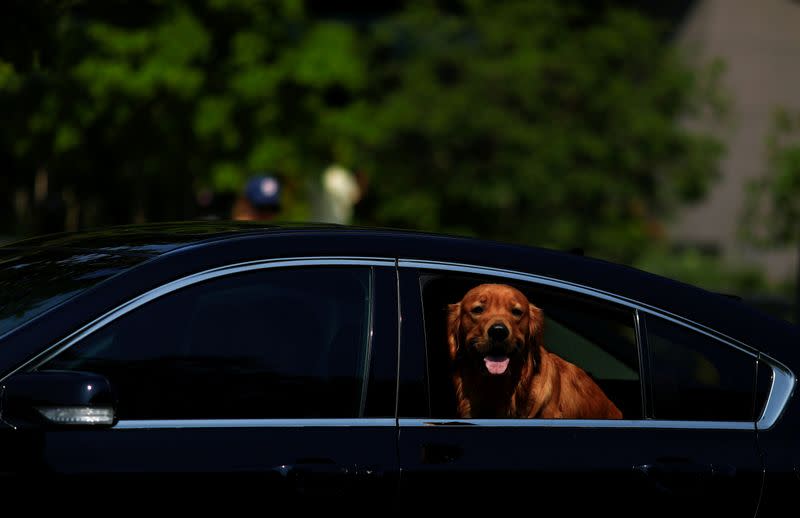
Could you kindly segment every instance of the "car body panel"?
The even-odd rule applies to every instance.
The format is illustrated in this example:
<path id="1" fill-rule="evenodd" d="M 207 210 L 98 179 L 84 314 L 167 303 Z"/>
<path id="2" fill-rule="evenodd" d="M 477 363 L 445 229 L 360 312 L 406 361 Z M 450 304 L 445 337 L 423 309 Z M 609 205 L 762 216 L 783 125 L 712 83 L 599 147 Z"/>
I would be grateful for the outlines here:
<path id="1" fill-rule="evenodd" d="M 373 330 L 378 347 L 373 349 L 367 401 L 363 422 L 258 422 L 150 423 L 121 422 L 113 429 L 0 434 L 5 485 L 14 480 L 25 484 L 47 473 L 63 488 L 114 481 L 106 487 L 121 488 L 131 479 L 156 491 L 191 477 L 200 492 L 225 480 L 249 489 L 273 483 L 277 491 L 322 494 L 333 486 L 339 496 L 365 490 L 383 499 L 398 495 L 410 504 L 444 494 L 439 503 L 452 503 L 462 491 L 473 497 L 482 487 L 490 497 L 457 500 L 498 505 L 518 502 L 496 497 L 509 487 L 540 500 L 545 494 L 587 505 L 606 495 L 594 508 L 625 515 L 649 505 L 690 515 L 728 511 L 736 515 L 774 515 L 800 488 L 800 460 L 796 444 L 800 410 L 792 382 L 800 367 L 798 327 L 758 312 L 737 300 L 620 265 L 569 253 L 467 238 L 402 231 L 331 226 L 265 226 L 220 222 L 193 222 L 103 230 L 87 234 L 47 236 L 0 247 L 2 251 L 66 250 L 132 257 L 130 265 L 0 337 L 0 380 L 34 365 L 44 352 L 136 297 L 203 272 L 266 261 L 378 261 L 385 266 L 375 269 L 380 292 Z M 470 268 L 555 283 L 598 297 L 607 296 L 697 330 L 783 369 L 782 393 L 768 426 L 662 423 L 644 420 L 610 424 L 563 423 L 455 423 L 431 418 L 425 335 L 419 316 L 420 292 L 415 280 L 402 280 L 405 272 L 428 264 L 441 269 Z M 758 384 L 775 388 L 775 373 L 763 369 Z"/>
<path id="2" fill-rule="evenodd" d="M 613 516 L 640 516 L 646 507 L 650 516 L 673 516 L 690 508 L 692 516 L 723 512 L 726 516 L 754 516 L 762 487 L 762 467 L 754 422 L 687 422 L 651 420 L 481 419 L 438 418 L 431 411 L 430 402 L 413 387 L 430 385 L 431 363 L 417 343 L 424 342 L 423 308 L 419 305 L 419 279 L 425 272 L 410 266 L 439 267 L 409 262 L 405 268 L 402 261 L 400 273 L 402 310 L 401 349 L 401 371 L 407 373 L 400 391 L 399 448 L 402 473 L 400 501 L 409 508 L 438 500 L 437 495 L 454 495 L 437 509 L 460 513 L 505 506 L 506 500 L 519 497 L 534 499 L 538 510 L 548 513 L 595 513 Z"/>

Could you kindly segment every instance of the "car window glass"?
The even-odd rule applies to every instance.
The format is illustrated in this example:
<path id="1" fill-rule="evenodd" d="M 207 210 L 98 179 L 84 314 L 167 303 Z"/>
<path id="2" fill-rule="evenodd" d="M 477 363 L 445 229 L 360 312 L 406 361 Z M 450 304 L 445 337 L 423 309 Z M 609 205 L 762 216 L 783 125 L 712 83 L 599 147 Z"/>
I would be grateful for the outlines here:
<path id="1" fill-rule="evenodd" d="M 754 405 L 754 392 L 756 360 L 746 353 L 698 332 L 656 317 L 648 316 L 646 320 L 647 338 L 651 364 L 653 403 L 653 417 L 657 419 L 681 420 L 744 421 L 752 420 Z"/>
<path id="2" fill-rule="evenodd" d="M 67 300 L 80 294 L 95 285 L 143 261 L 144 257 L 118 255 L 83 251 L 36 249 L 11 249 L 0 249 L 0 335 L 12 330 Z"/>
<path id="3" fill-rule="evenodd" d="M 470 289 L 483 283 L 496 283 L 512 286 L 521 291 L 529 301 L 542 310 L 544 318 L 543 344 L 548 351 L 583 370 L 622 413 L 622 417 L 628 419 L 642 418 L 642 406 L 638 347 L 632 311 L 595 299 L 548 287 L 512 281 L 503 278 L 451 276 L 436 274 L 425 274 L 420 277 L 428 352 L 430 393 L 433 417 L 447 418 L 458 417 L 458 397 L 455 391 L 453 377 L 456 366 L 449 355 L 447 321 L 448 305 L 459 302 Z M 567 372 L 565 380 L 570 379 Z"/>
<path id="4" fill-rule="evenodd" d="M 361 411 L 370 308 L 370 270 L 354 268 L 311 268 L 303 269 L 270 269 L 219 278 L 173 292 L 126 314 L 52 359 L 41 368 L 91 371 L 107 376 L 119 394 L 119 419 L 276 418 L 301 417 L 357 417 Z"/>

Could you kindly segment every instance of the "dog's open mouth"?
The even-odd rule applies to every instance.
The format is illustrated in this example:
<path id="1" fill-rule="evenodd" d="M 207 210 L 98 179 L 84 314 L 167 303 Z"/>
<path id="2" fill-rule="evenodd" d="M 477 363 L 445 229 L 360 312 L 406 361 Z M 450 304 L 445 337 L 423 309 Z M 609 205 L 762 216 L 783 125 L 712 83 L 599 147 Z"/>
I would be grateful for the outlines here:
<path id="1" fill-rule="evenodd" d="M 487 355 L 484 359 L 484 362 L 488 372 L 493 375 L 502 375 L 507 371 L 510 359 L 506 356 Z"/>

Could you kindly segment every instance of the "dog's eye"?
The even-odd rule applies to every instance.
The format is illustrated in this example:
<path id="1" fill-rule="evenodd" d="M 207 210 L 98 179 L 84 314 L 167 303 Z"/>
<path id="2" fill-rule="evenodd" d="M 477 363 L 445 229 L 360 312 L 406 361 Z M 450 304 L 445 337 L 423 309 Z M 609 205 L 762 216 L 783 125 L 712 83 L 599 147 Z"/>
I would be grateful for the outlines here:
<path id="1" fill-rule="evenodd" d="M 471 312 L 474 314 L 479 314 L 483 313 L 484 309 L 482 306 L 477 306 L 473 308 L 472 308 Z"/>
<path id="2" fill-rule="evenodd" d="M 519 317 L 523 315 L 523 312 L 521 308 L 513 308 L 511 311 L 511 313 L 515 316 Z"/>

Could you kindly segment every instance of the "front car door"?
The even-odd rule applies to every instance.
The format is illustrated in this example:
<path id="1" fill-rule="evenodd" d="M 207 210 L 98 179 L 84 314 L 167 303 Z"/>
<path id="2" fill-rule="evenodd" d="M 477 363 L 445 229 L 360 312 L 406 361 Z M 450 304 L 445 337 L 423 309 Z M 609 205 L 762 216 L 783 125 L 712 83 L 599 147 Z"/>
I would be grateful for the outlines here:
<path id="1" fill-rule="evenodd" d="M 354 495 L 366 494 L 385 501 L 397 493 L 395 394 L 397 338 L 396 277 L 393 260 L 316 258 L 257 262 L 206 271 L 170 283 L 125 304 L 54 348 L 24 370 L 78 370 L 105 375 L 118 394 L 118 423 L 113 428 L 96 430 L 4 431 L 2 458 L 5 490 L 36 487 L 53 503 L 80 495 L 95 504 L 109 500 L 126 508 L 170 503 L 185 509 L 222 505 L 230 509 L 253 504 L 317 505 L 350 507 Z"/>
<path id="2" fill-rule="evenodd" d="M 401 495 L 405 504 L 451 510 L 516 509 L 569 515 L 590 512 L 597 516 L 696 515 L 754 516 L 761 488 L 761 463 L 756 445 L 754 399 L 756 355 L 671 317 L 658 316 L 628 301 L 583 287 L 529 275 L 468 266 L 400 260 L 401 310 L 402 314 L 401 347 L 400 438 Z M 522 291 L 545 315 L 545 346 L 588 372 L 624 415 L 621 420 L 498 419 L 462 419 L 457 416 L 446 344 L 446 305 L 458 302 L 468 289 L 486 282 L 512 285 Z"/>

